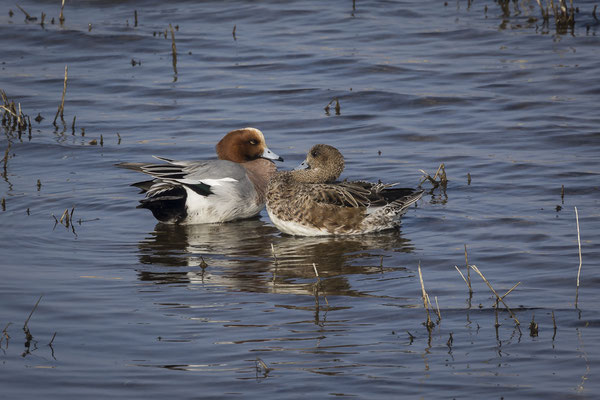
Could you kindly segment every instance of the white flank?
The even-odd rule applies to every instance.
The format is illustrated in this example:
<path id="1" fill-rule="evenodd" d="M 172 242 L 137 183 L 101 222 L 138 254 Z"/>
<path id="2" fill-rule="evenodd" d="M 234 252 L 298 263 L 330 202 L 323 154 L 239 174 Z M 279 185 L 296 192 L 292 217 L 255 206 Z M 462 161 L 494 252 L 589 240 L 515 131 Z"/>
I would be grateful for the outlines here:
<path id="1" fill-rule="evenodd" d="M 320 236 L 331 235 L 331 233 L 324 229 L 319 229 L 312 227 L 303 225 L 299 223 L 290 221 L 284 221 L 280 219 L 271 212 L 267 206 L 267 211 L 271 220 L 276 227 L 281 231 L 287 234 L 293 235 L 304 236 Z"/>

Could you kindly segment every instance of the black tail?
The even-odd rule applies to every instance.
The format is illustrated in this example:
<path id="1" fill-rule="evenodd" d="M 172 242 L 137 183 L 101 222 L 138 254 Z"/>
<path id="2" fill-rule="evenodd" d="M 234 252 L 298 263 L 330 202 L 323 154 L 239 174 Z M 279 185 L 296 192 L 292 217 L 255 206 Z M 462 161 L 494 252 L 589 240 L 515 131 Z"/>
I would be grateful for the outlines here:
<path id="1" fill-rule="evenodd" d="M 157 220 L 167 223 L 177 223 L 181 222 L 187 217 L 186 202 L 187 196 L 185 188 L 178 186 L 171 187 L 171 189 L 164 191 L 157 195 L 140 200 L 140 204 L 136 207 L 149 209 Z"/>

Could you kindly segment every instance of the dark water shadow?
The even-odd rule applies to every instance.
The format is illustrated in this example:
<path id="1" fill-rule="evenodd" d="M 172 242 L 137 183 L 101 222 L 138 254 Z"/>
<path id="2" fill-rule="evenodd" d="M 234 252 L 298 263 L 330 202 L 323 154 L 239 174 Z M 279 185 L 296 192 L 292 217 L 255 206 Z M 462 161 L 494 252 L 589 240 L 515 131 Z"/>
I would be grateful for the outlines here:
<path id="1" fill-rule="evenodd" d="M 139 280 L 162 284 L 201 284 L 221 286 L 237 291 L 282 293 L 289 294 L 312 294 L 316 278 L 315 267 L 322 282 L 322 289 L 331 295 L 365 295 L 353 290 L 348 278 L 352 275 L 383 274 L 387 271 L 404 269 L 385 265 L 390 252 L 413 252 L 413 247 L 410 241 L 402 236 L 400 231 L 391 231 L 378 234 L 347 237 L 330 237 L 316 238 L 281 235 L 275 228 L 256 218 L 232 223 L 185 226 L 157 224 L 154 231 L 138 245 L 140 262 L 144 267 L 138 271 Z"/>

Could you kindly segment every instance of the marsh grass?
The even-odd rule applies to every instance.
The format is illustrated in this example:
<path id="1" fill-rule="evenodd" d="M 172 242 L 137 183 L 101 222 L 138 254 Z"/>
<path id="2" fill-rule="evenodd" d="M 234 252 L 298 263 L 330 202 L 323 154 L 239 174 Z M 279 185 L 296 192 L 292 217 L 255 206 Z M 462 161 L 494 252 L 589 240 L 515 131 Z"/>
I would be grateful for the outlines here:
<path id="1" fill-rule="evenodd" d="M 582 258 L 581 245 L 580 232 L 579 223 L 578 212 L 577 207 L 574 207 L 576 219 L 577 234 L 578 248 L 579 260 L 579 264 L 577 276 L 576 289 L 575 306 L 577 309 L 578 303 L 578 294 L 580 283 L 580 279 L 582 264 Z"/>
<path id="2" fill-rule="evenodd" d="M 69 66 L 65 65 L 65 69 L 63 87 L 61 102 L 57 110 L 57 112 L 54 118 L 53 123 L 56 127 L 56 121 L 59 115 L 63 124 L 65 123 L 64 118 L 64 106 L 67 87 L 68 73 L 68 67 Z"/>
<path id="3" fill-rule="evenodd" d="M 324 107 L 324 108 L 326 115 L 330 116 L 330 108 L 333 103 L 335 103 L 335 114 L 337 115 L 341 115 L 341 108 L 340 103 L 338 98 L 337 97 L 333 99 Z"/>
<path id="4" fill-rule="evenodd" d="M 255 361 L 255 367 L 257 376 L 258 378 L 258 374 L 262 374 L 264 378 L 265 377 L 269 374 L 269 372 L 273 370 L 273 368 L 269 367 L 263 360 L 257 357 Z"/>
<path id="5" fill-rule="evenodd" d="M 420 262 L 419 261 L 418 267 L 418 271 L 422 294 L 423 305 L 426 312 L 426 321 L 424 324 L 430 333 L 435 325 L 431 318 L 430 309 L 432 308 L 428 293 L 426 291 L 422 274 Z M 439 320 L 441 320 L 441 312 L 438 316 Z"/>
<path id="6" fill-rule="evenodd" d="M 508 306 L 504 300 L 504 298 L 514 290 L 521 282 L 519 282 L 516 284 L 502 296 L 498 295 L 498 294 L 491 284 L 479 269 L 476 265 L 469 266 L 479 275 L 489 288 L 496 297 L 494 308 L 496 309 L 501 301 L 505 308 L 518 326 L 520 325 L 520 323 L 516 316 Z M 495 324 L 498 325 L 498 323 Z"/>
<path id="7" fill-rule="evenodd" d="M 445 164 L 441 163 L 433 177 L 432 177 L 425 171 L 421 169 L 419 171 L 423 173 L 423 178 L 419 184 L 420 187 L 425 181 L 429 181 L 433 185 L 433 189 L 441 186 L 444 189 L 446 189 L 448 181 L 445 168 Z"/>
<path id="8" fill-rule="evenodd" d="M 37 17 L 33 17 L 26 12 L 22 7 L 17 4 L 16 5 L 16 6 L 25 16 L 26 21 L 31 22 L 36 21 L 37 19 Z"/>
<path id="9" fill-rule="evenodd" d="M 554 18 L 555 26 L 558 33 L 566 32 L 568 28 L 573 29 L 575 24 L 575 8 L 573 4 L 573 0 L 570 0 L 568 7 L 566 0 L 558 0 L 556 4 L 555 4 L 554 0 L 546 0 L 545 8 L 541 0 L 536 0 L 537 3 L 541 11 L 542 18 L 545 24 L 549 24 L 551 17 L 551 11 Z"/>
<path id="10" fill-rule="evenodd" d="M 176 79 L 176 75 L 178 74 L 177 67 L 177 51 L 175 41 L 175 36 L 173 27 L 170 23 L 169 25 L 170 33 L 171 33 L 172 47 L 172 63 L 175 76 L 175 81 Z M 166 37 L 166 32 L 165 35 Z"/>

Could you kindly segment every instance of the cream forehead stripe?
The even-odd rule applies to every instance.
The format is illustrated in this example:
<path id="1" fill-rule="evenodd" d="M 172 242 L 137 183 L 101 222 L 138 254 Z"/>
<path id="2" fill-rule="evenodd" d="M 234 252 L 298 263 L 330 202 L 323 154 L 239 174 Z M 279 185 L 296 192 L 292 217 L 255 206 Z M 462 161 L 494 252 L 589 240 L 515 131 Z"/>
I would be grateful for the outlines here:
<path id="1" fill-rule="evenodd" d="M 255 128 L 249 127 L 247 127 L 243 129 L 246 130 L 256 133 L 258 135 L 262 142 L 265 142 L 264 136 L 262 132 L 259 130 Z"/>

